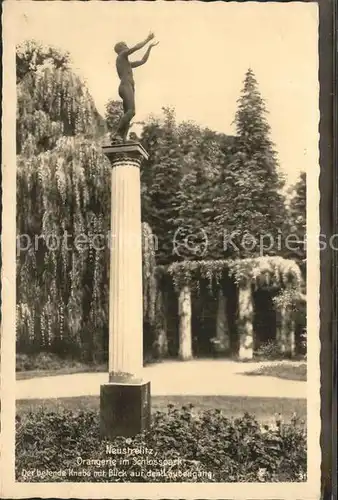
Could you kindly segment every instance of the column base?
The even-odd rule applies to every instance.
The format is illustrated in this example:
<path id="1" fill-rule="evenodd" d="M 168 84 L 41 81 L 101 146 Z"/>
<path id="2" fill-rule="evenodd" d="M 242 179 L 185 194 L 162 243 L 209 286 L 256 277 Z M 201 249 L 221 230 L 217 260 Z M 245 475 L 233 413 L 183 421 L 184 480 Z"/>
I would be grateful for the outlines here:
<path id="1" fill-rule="evenodd" d="M 113 439 L 118 436 L 132 437 L 149 428 L 150 424 L 151 407 L 150 402 L 150 382 L 132 383 L 111 383 L 101 385 L 100 392 L 100 431 L 103 438 Z"/>
<path id="2" fill-rule="evenodd" d="M 253 350 L 252 348 L 240 347 L 239 350 L 238 357 L 239 361 L 248 361 L 253 359 Z"/>

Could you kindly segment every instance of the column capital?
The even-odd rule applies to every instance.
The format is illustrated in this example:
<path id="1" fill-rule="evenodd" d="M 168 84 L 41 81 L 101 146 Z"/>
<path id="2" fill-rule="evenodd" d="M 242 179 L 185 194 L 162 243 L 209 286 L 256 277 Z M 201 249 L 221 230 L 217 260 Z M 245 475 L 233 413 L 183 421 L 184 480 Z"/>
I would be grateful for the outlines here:
<path id="1" fill-rule="evenodd" d="M 107 156 L 110 162 L 112 167 L 115 167 L 121 165 L 131 164 L 136 166 L 140 166 L 143 159 L 148 159 L 149 155 L 140 143 L 136 142 L 128 142 L 124 143 L 120 143 L 102 146 L 103 153 Z"/>

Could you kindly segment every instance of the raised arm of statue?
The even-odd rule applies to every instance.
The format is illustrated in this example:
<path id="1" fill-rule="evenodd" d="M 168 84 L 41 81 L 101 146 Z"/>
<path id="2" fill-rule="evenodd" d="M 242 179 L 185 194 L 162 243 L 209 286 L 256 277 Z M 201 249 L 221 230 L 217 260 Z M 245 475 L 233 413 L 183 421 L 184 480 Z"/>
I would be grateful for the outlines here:
<path id="1" fill-rule="evenodd" d="M 146 63 L 148 59 L 152 48 L 156 46 L 160 42 L 158 42 L 150 44 L 142 59 L 138 61 L 132 61 L 131 63 L 131 67 L 134 68 L 138 67 Z"/>
<path id="2" fill-rule="evenodd" d="M 154 39 L 154 33 L 150 32 L 148 36 L 144 41 L 140 42 L 134 46 L 130 48 L 128 48 L 127 53 L 127 55 L 130 55 L 135 52 L 141 49 L 149 42 L 153 39 Z"/>

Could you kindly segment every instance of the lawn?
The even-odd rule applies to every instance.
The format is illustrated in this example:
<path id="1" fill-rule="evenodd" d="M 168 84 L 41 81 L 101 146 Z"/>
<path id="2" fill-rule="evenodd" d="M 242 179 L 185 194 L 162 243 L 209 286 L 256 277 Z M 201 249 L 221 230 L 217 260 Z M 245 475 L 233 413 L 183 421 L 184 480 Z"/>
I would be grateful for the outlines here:
<path id="1" fill-rule="evenodd" d="M 245 375 L 262 376 L 267 376 L 290 380 L 299 381 L 307 381 L 307 364 L 305 363 L 296 364 L 290 363 L 281 363 L 279 364 L 267 365 L 263 366 L 256 370 L 245 372 Z"/>
<path id="2" fill-rule="evenodd" d="M 57 363 L 53 363 L 53 367 L 48 369 L 34 369 L 18 371 L 16 373 L 16 380 L 24 380 L 42 377 L 47 377 L 59 375 L 63 375 L 83 373 L 104 372 L 108 372 L 108 366 L 106 363 L 98 364 L 87 364 L 78 362 L 73 364 L 71 362 L 64 360 L 58 367 Z M 245 372 L 245 375 L 262 376 L 268 376 L 297 381 L 307 381 L 307 367 L 306 363 L 293 362 L 287 363 L 278 363 L 274 362 L 270 365 L 265 365 L 255 370 Z"/>
<path id="3" fill-rule="evenodd" d="M 196 410 L 202 410 L 218 408 L 229 417 L 242 417 L 245 412 L 255 415 L 258 421 L 263 422 L 273 420 L 276 413 L 280 413 L 285 420 L 290 420 L 294 412 L 302 420 L 306 421 L 306 399 L 280 398 L 262 398 L 227 396 L 152 396 L 152 411 L 161 410 L 166 410 L 169 403 L 181 407 L 190 403 L 193 404 Z M 100 400 L 98 396 L 84 396 L 86 397 L 20 400 L 16 402 L 16 407 L 17 415 L 22 417 L 30 411 L 36 409 L 41 406 L 49 410 L 54 411 L 61 408 L 72 410 L 82 410 L 87 409 L 96 410 L 99 408 Z"/>

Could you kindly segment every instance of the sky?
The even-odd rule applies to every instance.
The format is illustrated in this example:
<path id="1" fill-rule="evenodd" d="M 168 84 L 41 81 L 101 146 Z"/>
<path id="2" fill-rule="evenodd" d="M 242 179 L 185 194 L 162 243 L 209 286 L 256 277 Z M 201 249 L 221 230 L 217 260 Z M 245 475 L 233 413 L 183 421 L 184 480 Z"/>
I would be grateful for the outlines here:
<path id="1" fill-rule="evenodd" d="M 160 44 L 154 48 L 146 65 L 135 69 L 136 93 L 136 120 L 142 120 L 150 114 L 159 114 L 163 105 L 175 107 L 178 120 L 191 120 L 220 132 L 235 134 L 233 121 L 246 70 L 250 67 L 254 72 L 269 113 L 268 120 L 271 127 L 271 137 L 276 146 L 281 169 L 286 175 L 288 184 L 296 181 L 300 171 L 318 167 L 318 123 L 319 119 L 318 96 L 318 23 L 317 4 L 310 2 L 272 3 L 176 2 L 105 2 L 94 0 L 88 2 L 68 1 L 41 2 L 8 0 L 11 5 L 11 23 L 17 43 L 31 38 L 69 51 L 76 72 L 84 78 L 100 113 L 104 114 L 106 102 L 110 99 L 119 99 L 117 91 L 118 85 L 113 48 L 116 42 L 123 40 L 132 45 L 144 39 L 152 30 Z M 143 55 L 144 49 L 130 58 L 137 59 Z"/>

